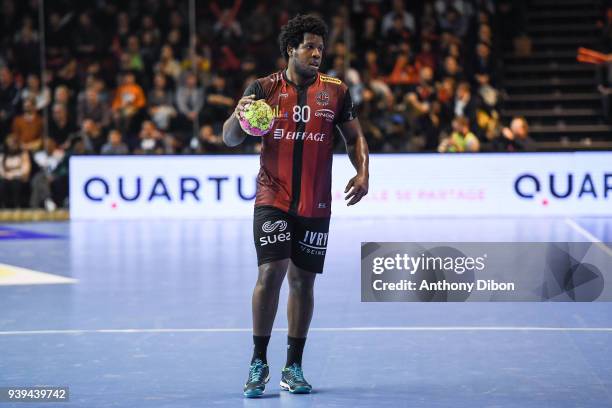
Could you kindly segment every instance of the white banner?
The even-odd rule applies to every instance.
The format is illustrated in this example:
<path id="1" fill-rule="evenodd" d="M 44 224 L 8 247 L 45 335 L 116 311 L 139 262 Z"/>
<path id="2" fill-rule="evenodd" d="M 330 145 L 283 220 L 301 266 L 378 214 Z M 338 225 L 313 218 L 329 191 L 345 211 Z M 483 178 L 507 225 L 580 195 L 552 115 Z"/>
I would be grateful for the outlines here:
<path id="1" fill-rule="evenodd" d="M 334 156 L 332 213 L 336 216 L 378 217 L 383 216 L 473 216 L 484 215 L 507 216 L 543 216 L 612 215 L 612 152 L 579 152 L 574 153 L 486 154 L 415 154 L 370 156 L 370 193 L 357 205 L 347 208 L 343 201 L 344 186 L 355 173 L 346 154 Z M 191 218 L 251 217 L 259 162 L 259 156 L 77 156 L 70 159 L 70 210 L 72 219 Z"/>

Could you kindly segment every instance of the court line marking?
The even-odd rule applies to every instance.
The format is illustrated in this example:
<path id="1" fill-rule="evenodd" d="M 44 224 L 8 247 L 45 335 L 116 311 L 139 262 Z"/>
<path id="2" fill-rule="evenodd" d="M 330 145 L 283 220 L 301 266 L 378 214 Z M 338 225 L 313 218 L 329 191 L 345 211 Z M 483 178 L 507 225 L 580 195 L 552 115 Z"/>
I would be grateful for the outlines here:
<path id="1" fill-rule="evenodd" d="M 585 229 L 572 219 L 568 218 L 564 218 L 564 222 L 572 228 L 577 232 L 587 238 L 590 242 L 595 243 L 599 247 L 607 254 L 612 257 L 612 249 L 605 245 L 602 241 Z"/>
<path id="2" fill-rule="evenodd" d="M 556 327 L 520 326 L 454 326 L 442 327 L 430 326 L 417 327 L 405 326 L 390 327 L 334 327 L 310 328 L 309 332 L 382 332 L 387 331 L 396 332 L 400 331 L 405 332 L 435 332 L 439 331 L 456 332 L 478 331 L 481 332 L 504 332 L 508 331 L 527 332 L 612 332 L 612 327 Z M 252 332 L 252 328 L 170 328 L 166 329 L 160 328 L 153 328 L 151 329 L 90 329 L 40 330 L 6 331 L 0 331 L 0 336 L 27 335 L 79 334 L 119 334 L 142 333 L 222 333 L 245 332 Z M 274 328 L 273 332 L 287 332 L 288 328 Z"/>

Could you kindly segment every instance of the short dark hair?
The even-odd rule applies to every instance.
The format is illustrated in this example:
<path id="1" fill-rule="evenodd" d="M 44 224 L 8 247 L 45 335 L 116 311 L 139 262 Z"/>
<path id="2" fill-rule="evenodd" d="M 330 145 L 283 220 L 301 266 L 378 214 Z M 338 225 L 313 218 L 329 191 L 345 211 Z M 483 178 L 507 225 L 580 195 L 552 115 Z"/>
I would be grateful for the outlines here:
<path id="1" fill-rule="evenodd" d="M 289 20 L 287 24 L 281 28 L 280 34 L 278 38 L 281 54 L 286 59 L 288 59 L 287 47 L 290 46 L 296 49 L 303 40 L 305 33 L 309 33 L 323 37 L 324 44 L 327 40 L 328 28 L 324 21 L 319 17 L 312 15 L 298 15 Z"/>

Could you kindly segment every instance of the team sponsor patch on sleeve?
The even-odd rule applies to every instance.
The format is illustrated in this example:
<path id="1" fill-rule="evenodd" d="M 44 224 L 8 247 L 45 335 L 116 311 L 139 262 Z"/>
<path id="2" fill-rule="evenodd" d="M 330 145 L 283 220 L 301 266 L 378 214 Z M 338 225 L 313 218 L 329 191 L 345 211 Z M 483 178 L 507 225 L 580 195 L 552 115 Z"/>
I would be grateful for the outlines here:
<path id="1" fill-rule="evenodd" d="M 324 75 L 320 75 L 320 79 L 322 82 L 326 82 L 335 84 L 340 85 L 342 84 L 342 81 L 340 79 L 329 76 Z"/>

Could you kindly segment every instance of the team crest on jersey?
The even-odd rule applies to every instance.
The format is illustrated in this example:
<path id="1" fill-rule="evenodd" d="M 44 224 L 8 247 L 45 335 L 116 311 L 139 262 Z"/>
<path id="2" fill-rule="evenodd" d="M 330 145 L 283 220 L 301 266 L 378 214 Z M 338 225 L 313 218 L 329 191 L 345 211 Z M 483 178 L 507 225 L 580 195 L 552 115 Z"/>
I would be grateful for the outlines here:
<path id="1" fill-rule="evenodd" d="M 316 98 L 316 103 L 321 106 L 325 106 L 329 105 L 329 98 L 330 100 L 329 94 L 325 91 L 321 91 L 317 93 Z"/>
<path id="2" fill-rule="evenodd" d="M 342 82 L 340 79 L 324 75 L 322 75 L 321 74 L 320 79 L 323 82 L 327 82 L 339 85 L 343 83 Z"/>

